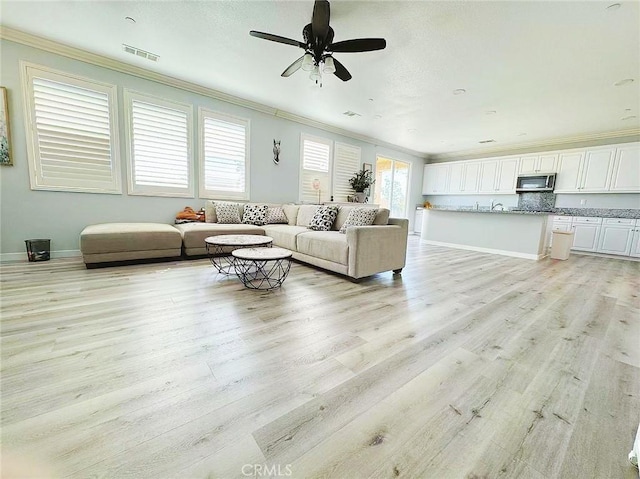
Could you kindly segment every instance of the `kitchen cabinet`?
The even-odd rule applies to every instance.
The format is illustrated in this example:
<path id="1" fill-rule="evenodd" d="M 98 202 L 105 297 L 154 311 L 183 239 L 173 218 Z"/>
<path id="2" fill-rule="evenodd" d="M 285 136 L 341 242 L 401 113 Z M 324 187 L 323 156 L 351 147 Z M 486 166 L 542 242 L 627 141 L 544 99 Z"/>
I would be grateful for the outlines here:
<path id="1" fill-rule="evenodd" d="M 470 162 L 465 164 L 464 169 L 464 173 L 462 187 L 462 191 L 466 193 L 474 193 L 478 192 L 478 185 L 481 163 L 476 161 L 477 162 Z"/>
<path id="2" fill-rule="evenodd" d="M 496 189 L 496 180 L 498 173 L 498 160 L 493 160 L 491 161 L 485 161 L 481 162 L 480 167 L 479 179 L 478 188 L 479 193 L 495 193 Z"/>
<path id="3" fill-rule="evenodd" d="M 616 153 L 611 181 L 609 190 L 613 192 L 640 192 L 640 144 L 636 143 L 618 147 Z"/>
<path id="4" fill-rule="evenodd" d="M 463 182 L 465 163 L 459 162 L 455 162 L 451 164 L 449 172 L 448 188 L 447 192 L 450 194 L 455 194 L 463 192 Z"/>
<path id="5" fill-rule="evenodd" d="M 450 163 L 444 163 L 442 164 L 433 164 L 425 165 L 423 179 L 423 195 L 442 194 L 447 193 L 448 177 L 450 167 Z"/>
<path id="6" fill-rule="evenodd" d="M 557 172 L 558 154 L 547 154 L 545 155 L 541 155 L 525 156 L 520 158 L 518 174 L 522 174 L 549 173 L 553 173 Z"/>
<path id="7" fill-rule="evenodd" d="M 499 170 L 496 185 L 496 191 L 499 193 L 515 194 L 515 188 L 518 172 L 518 158 L 508 159 L 499 162 Z"/>
<path id="8" fill-rule="evenodd" d="M 612 219 L 608 218 L 603 221 L 599 237 L 598 252 L 629 256 L 631 251 L 633 236 L 636 228 L 634 220 L 624 219 Z"/>
<path id="9" fill-rule="evenodd" d="M 596 251 L 601 227 L 602 219 L 600 218 L 588 217 L 574 217 L 572 223 L 572 229 L 574 233 L 574 240 L 572 249 L 584 251 Z"/>
<path id="10" fill-rule="evenodd" d="M 630 256 L 635 257 L 640 257 L 640 220 L 636 220 L 636 226 L 634 230 L 630 252 Z"/>
<path id="11" fill-rule="evenodd" d="M 616 148 L 607 147 L 605 148 L 596 148 L 560 154 L 558 172 L 555 189 L 555 193 L 588 193 L 609 191 L 610 182 L 615 158 Z"/>

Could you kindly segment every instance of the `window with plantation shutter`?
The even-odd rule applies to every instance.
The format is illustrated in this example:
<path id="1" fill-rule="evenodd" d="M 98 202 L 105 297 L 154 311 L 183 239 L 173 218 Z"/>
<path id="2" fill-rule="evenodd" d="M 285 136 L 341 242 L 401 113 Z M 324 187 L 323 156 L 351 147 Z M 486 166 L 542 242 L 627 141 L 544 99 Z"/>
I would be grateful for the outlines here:
<path id="1" fill-rule="evenodd" d="M 204 109 L 200 109 L 199 117 L 199 124 L 201 140 L 200 157 L 200 196 L 207 198 L 236 199 L 249 199 L 249 120 L 221 114 Z"/>
<path id="2" fill-rule="evenodd" d="M 147 96 L 125 90 L 125 102 L 127 110 L 127 129 L 129 144 L 129 194 L 136 194 L 158 196 L 193 197 L 193 164 L 191 151 L 192 137 L 192 106 Z"/>
<path id="3" fill-rule="evenodd" d="M 360 170 L 361 152 L 361 148 L 352 145 L 336 142 L 335 145 L 334 168 L 333 183 L 333 197 L 335 202 L 347 202 L 347 196 L 353 195 L 354 191 L 349 184 L 349 180 Z"/>
<path id="4" fill-rule="evenodd" d="M 330 177 L 333 142 L 325 139 L 303 134 L 301 136 L 301 159 L 300 186 L 299 191 L 300 201 L 306 203 L 319 203 L 330 201 L 331 197 L 331 175 Z"/>
<path id="5" fill-rule="evenodd" d="M 116 86 L 89 80 L 28 63 L 22 61 L 26 113 L 25 117 L 31 188 L 36 189 L 121 194 L 118 133 L 116 107 Z"/>

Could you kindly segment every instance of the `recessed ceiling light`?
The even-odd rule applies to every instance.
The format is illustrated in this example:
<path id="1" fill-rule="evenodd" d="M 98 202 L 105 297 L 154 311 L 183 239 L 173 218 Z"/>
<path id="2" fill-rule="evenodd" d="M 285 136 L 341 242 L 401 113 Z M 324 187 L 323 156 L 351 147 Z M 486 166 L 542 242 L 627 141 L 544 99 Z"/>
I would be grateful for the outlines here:
<path id="1" fill-rule="evenodd" d="M 492 115 L 497 113 L 497 111 L 495 110 L 489 110 L 484 112 L 486 113 L 484 114 L 488 115 Z"/>
<path id="2" fill-rule="evenodd" d="M 622 121 L 629 120 L 637 118 L 635 115 L 631 115 L 621 118 Z"/>
<path id="3" fill-rule="evenodd" d="M 627 78 L 614 83 L 614 86 L 620 86 L 632 83 L 635 80 L 632 78 Z"/>
<path id="4" fill-rule="evenodd" d="M 486 140 L 482 140 L 477 143 L 483 144 L 496 142 L 495 141 L 494 139 L 488 139 Z"/>
<path id="5" fill-rule="evenodd" d="M 619 9 L 621 6 L 621 4 L 619 3 L 615 3 L 606 7 L 606 9 L 611 11 Z"/>
<path id="6" fill-rule="evenodd" d="M 453 90 L 453 92 L 454 95 L 458 95 L 466 93 L 466 90 L 464 89 L 457 89 Z"/>
<path id="7" fill-rule="evenodd" d="M 520 133 L 516 136 L 525 136 L 528 134 L 526 133 L 522 132 L 524 133 Z"/>
<path id="8" fill-rule="evenodd" d="M 375 100 L 373 98 L 369 98 L 368 101 L 372 102 Z"/>
<path id="9" fill-rule="evenodd" d="M 374 119 L 382 119 L 382 115 L 378 114 L 376 114 L 375 116 L 374 114 Z"/>
<path id="10" fill-rule="evenodd" d="M 417 132 L 417 129 L 413 128 L 411 128 L 406 131 L 409 133 L 413 133 Z"/>
<path id="11" fill-rule="evenodd" d="M 133 24 L 137 23 L 136 22 L 136 20 L 132 17 L 128 16 L 124 18 L 126 19 L 125 20 L 130 23 Z"/>

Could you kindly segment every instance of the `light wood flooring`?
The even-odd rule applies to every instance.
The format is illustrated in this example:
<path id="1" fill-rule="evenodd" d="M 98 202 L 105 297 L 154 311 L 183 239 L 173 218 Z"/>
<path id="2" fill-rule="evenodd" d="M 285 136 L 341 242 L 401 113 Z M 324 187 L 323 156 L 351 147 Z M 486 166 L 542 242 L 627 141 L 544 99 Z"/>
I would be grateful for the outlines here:
<path id="1" fill-rule="evenodd" d="M 531 261 L 423 245 L 410 237 L 407 266 L 400 277 L 385 272 L 358 283 L 297 263 L 281 290 L 267 293 L 245 290 L 237 279 L 216 275 L 208 259 L 86 270 L 78 258 L 40 263 L 2 265 L 1 422 L 4 467 L 36 466 L 56 477 L 159 478 L 293 477 L 360 478 L 634 478 L 638 472 L 627 461 L 640 417 L 640 262 L 574 255 L 567 261 Z"/>

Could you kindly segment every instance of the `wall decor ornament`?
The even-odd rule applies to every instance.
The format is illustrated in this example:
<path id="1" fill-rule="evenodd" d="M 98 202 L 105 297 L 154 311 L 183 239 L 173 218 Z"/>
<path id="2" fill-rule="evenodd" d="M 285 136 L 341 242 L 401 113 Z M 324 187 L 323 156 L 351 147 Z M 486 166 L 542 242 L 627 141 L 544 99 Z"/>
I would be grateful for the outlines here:
<path id="1" fill-rule="evenodd" d="M 278 165 L 280 160 L 279 157 L 281 149 L 280 147 L 281 143 L 281 141 L 279 140 L 275 140 L 274 138 L 273 143 L 273 150 L 274 156 L 273 160 L 276 165 Z"/>
<path id="2" fill-rule="evenodd" d="M 5 165 L 9 166 L 13 165 L 10 144 L 10 131 L 8 107 L 7 92 L 6 87 L 0 87 L 0 161 L 0 165 Z"/>

